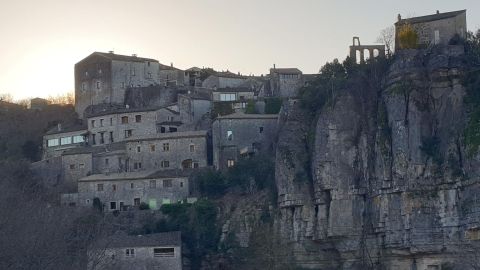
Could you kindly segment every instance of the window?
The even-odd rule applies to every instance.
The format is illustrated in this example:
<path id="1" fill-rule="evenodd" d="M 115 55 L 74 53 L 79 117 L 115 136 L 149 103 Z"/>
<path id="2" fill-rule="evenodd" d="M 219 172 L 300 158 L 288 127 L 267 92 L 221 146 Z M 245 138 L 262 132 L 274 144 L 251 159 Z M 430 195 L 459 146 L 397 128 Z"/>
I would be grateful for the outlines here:
<path id="1" fill-rule="evenodd" d="M 114 142 L 114 138 L 113 133 L 111 130 L 109 133 L 110 143 L 113 143 Z"/>
<path id="2" fill-rule="evenodd" d="M 60 139 L 60 144 L 63 145 L 67 145 L 72 144 L 72 137 L 64 137 Z"/>
<path id="3" fill-rule="evenodd" d="M 88 71 L 85 71 L 85 77 L 88 77 L 89 75 Z"/>
<path id="4" fill-rule="evenodd" d="M 104 144 L 105 143 L 104 132 L 101 132 L 100 135 L 100 144 Z"/>
<path id="5" fill-rule="evenodd" d="M 95 120 L 91 120 L 91 127 L 94 128 L 95 126 Z"/>
<path id="6" fill-rule="evenodd" d="M 132 136 L 132 130 L 125 130 L 125 138 L 133 137 Z"/>
<path id="7" fill-rule="evenodd" d="M 72 164 L 69 166 L 71 170 L 75 169 L 75 164 Z"/>
<path id="8" fill-rule="evenodd" d="M 151 152 L 155 152 L 155 145 L 150 145 L 150 148 Z"/>
<path id="9" fill-rule="evenodd" d="M 177 132 L 178 129 L 174 127 L 169 127 L 169 132 Z"/>
<path id="10" fill-rule="evenodd" d="M 151 186 L 149 187 L 155 189 L 156 187 L 156 180 L 150 180 L 149 185 Z"/>
<path id="11" fill-rule="evenodd" d="M 97 184 L 97 191 L 103 191 L 104 189 L 104 185 L 102 184 Z"/>
<path id="12" fill-rule="evenodd" d="M 227 162 L 227 167 L 229 167 L 229 168 L 234 166 L 235 165 L 235 161 L 232 159 L 228 159 Z"/>
<path id="13" fill-rule="evenodd" d="M 101 88 L 101 83 L 102 82 L 98 81 L 96 83 L 96 89 L 100 90 Z"/>
<path id="14" fill-rule="evenodd" d="M 173 181 L 170 179 L 166 180 L 163 180 L 163 187 L 166 188 L 171 188 L 173 185 Z"/>
<path id="15" fill-rule="evenodd" d="M 125 116 L 121 117 L 121 123 L 124 124 L 128 124 L 128 116 Z"/>
<path id="16" fill-rule="evenodd" d="M 140 204 L 140 198 L 134 198 L 134 206 L 139 206 Z"/>
<path id="17" fill-rule="evenodd" d="M 100 119 L 100 127 L 103 127 L 104 125 L 104 119 Z"/>
<path id="18" fill-rule="evenodd" d="M 184 182 L 182 180 L 180 183 L 180 187 L 184 188 L 182 187 L 184 187 Z"/>
<path id="19" fill-rule="evenodd" d="M 140 153 L 141 151 L 141 146 L 137 146 L 137 152 Z"/>
<path id="20" fill-rule="evenodd" d="M 169 166 L 169 161 L 165 160 L 161 162 L 161 167 L 164 168 L 168 168 Z"/>
<path id="21" fill-rule="evenodd" d="M 264 128 L 262 127 L 259 128 L 259 133 L 263 133 Z"/>
<path id="22" fill-rule="evenodd" d="M 135 170 L 143 168 L 142 167 L 142 163 L 140 162 L 137 163 L 136 161 L 134 164 L 134 168 Z"/>
<path id="23" fill-rule="evenodd" d="M 174 257 L 175 255 L 175 249 L 173 248 L 155 248 L 153 249 L 154 253 L 154 257 Z"/>
<path id="24" fill-rule="evenodd" d="M 135 115 L 135 122 L 140 123 L 142 119 L 142 116 L 140 115 Z"/>
<path id="25" fill-rule="evenodd" d="M 193 162 L 193 168 L 199 168 L 199 163 L 197 162 Z"/>
<path id="26" fill-rule="evenodd" d="M 81 169 L 85 168 L 85 164 L 81 163 L 80 165 L 79 163 L 79 168 Z"/>
<path id="27" fill-rule="evenodd" d="M 121 84 L 121 88 L 125 88 L 125 82 L 122 82 Z"/>
<path id="28" fill-rule="evenodd" d="M 439 30 L 435 30 L 434 33 L 434 44 L 439 44 L 440 42 L 440 35 Z"/>
<path id="29" fill-rule="evenodd" d="M 110 118 L 110 126 L 113 126 L 113 118 Z"/>
<path id="30" fill-rule="evenodd" d="M 189 148 L 190 150 L 190 152 L 195 152 L 195 145 L 194 144 L 190 144 Z"/>
<path id="31" fill-rule="evenodd" d="M 170 204 L 171 202 L 171 200 L 167 198 L 168 199 L 162 199 L 162 204 Z"/>
<path id="32" fill-rule="evenodd" d="M 117 189 L 117 187 L 114 183 L 112 186 L 112 191 L 116 191 Z"/>
<path id="33" fill-rule="evenodd" d="M 232 141 L 233 139 L 233 132 L 230 130 L 228 130 L 227 133 L 227 139 L 228 141 Z"/>
<path id="34" fill-rule="evenodd" d="M 98 69 L 98 74 L 102 75 L 100 74 L 102 74 L 102 69 Z"/>
<path id="35" fill-rule="evenodd" d="M 82 83 L 82 91 L 86 91 L 86 83 Z"/>
<path id="36" fill-rule="evenodd" d="M 74 136 L 73 138 L 73 142 L 74 144 L 79 143 L 83 143 L 84 141 L 84 137 L 82 136 Z"/>
<path id="37" fill-rule="evenodd" d="M 105 160 L 105 165 L 109 165 L 109 159 L 107 157 Z"/>
<path id="38" fill-rule="evenodd" d="M 232 93 L 221 93 L 220 96 L 220 101 L 235 101 L 236 99 L 236 94 Z"/>
<path id="39" fill-rule="evenodd" d="M 169 145 L 169 143 L 163 143 L 163 150 L 164 152 L 168 152 L 170 150 Z"/>
<path id="40" fill-rule="evenodd" d="M 134 187 L 134 183 L 130 183 L 130 188 L 133 189 Z"/>
<path id="41" fill-rule="evenodd" d="M 147 73 L 147 78 L 152 78 L 152 73 L 150 72 Z"/>
<path id="42" fill-rule="evenodd" d="M 95 145 L 96 143 L 96 134 L 92 134 L 92 145 Z"/>
<path id="43" fill-rule="evenodd" d="M 117 202 L 110 202 L 110 210 L 117 210 Z"/>
<path id="44" fill-rule="evenodd" d="M 135 71 L 134 67 L 131 71 L 131 75 L 134 76 L 135 76 Z"/>
<path id="45" fill-rule="evenodd" d="M 59 144 L 59 139 L 51 139 L 47 141 L 47 146 L 49 147 L 58 146 Z"/>
<path id="46" fill-rule="evenodd" d="M 125 256 L 128 257 L 134 257 L 135 255 L 135 250 L 133 248 L 129 248 L 125 250 Z"/>

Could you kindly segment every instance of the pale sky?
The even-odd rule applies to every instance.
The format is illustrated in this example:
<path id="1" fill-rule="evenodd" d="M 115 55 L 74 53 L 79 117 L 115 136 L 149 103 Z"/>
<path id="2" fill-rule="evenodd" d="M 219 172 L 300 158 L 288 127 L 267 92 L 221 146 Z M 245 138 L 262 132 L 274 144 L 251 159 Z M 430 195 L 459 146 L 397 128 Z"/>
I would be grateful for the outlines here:
<path id="1" fill-rule="evenodd" d="M 74 90 L 74 64 L 95 51 L 108 51 L 113 49 L 116 53 L 130 55 L 135 53 L 142 57 L 154 58 L 165 64 L 173 62 L 175 66 L 184 69 L 194 66 L 258 75 L 267 72 L 274 63 L 279 67 L 297 67 L 305 73 L 316 73 L 323 64 L 335 58 L 345 59 L 353 36 L 359 36 L 363 44 L 373 43 L 381 30 L 393 24 L 399 12 L 404 16 L 417 16 L 433 14 L 437 9 L 443 12 L 467 9 L 467 23 L 470 31 L 480 28 L 480 0 L 363 0 L 211 0 L 7 0 L 0 0 L 0 94 L 10 93 L 17 99 L 29 97 L 46 97 Z"/>

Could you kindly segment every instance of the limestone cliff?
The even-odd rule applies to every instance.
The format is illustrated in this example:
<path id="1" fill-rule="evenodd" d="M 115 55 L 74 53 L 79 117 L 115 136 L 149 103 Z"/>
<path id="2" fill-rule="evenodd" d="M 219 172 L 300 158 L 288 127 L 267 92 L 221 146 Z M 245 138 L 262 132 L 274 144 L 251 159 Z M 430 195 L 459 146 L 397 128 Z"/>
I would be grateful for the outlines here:
<path id="1" fill-rule="evenodd" d="M 304 268 L 337 269 L 438 269 L 442 267 L 452 269 L 469 269 L 465 262 L 479 264 L 476 254 L 468 254 L 479 235 L 478 168 L 479 157 L 467 157 L 462 133 L 465 128 L 464 88 L 460 80 L 464 71 L 462 60 L 463 48 L 452 46 L 430 51 L 416 50 L 398 52 L 379 89 L 372 87 L 349 88 L 336 98 L 333 106 L 324 106 L 316 121 L 314 145 L 311 155 L 311 181 L 298 179 L 302 172 L 301 156 L 305 154 L 305 139 L 309 127 L 303 122 L 302 111 L 294 101 L 290 102 L 278 143 L 276 173 L 280 209 L 276 221 L 279 234 L 292 246 L 291 258 Z"/>

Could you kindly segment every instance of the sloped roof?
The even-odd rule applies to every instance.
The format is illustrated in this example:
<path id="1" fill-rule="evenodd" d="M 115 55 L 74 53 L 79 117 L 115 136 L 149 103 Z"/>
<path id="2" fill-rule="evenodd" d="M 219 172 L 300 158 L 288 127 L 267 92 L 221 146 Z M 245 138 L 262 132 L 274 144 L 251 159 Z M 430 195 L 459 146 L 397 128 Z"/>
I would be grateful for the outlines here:
<path id="1" fill-rule="evenodd" d="M 96 154 L 117 151 L 125 150 L 125 142 L 115 142 L 117 143 L 113 143 L 99 146 L 92 146 L 73 148 L 65 150 L 62 154 L 63 155 L 68 155 L 87 154 L 91 154 L 89 153 Z"/>
<path id="2" fill-rule="evenodd" d="M 274 73 L 281 74 L 302 74 L 302 72 L 297 68 L 275 68 L 273 69 L 270 70 Z"/>
<path id="3" fill-rule="evenodd" d="M 172 232 L 168 232 L 151 234 L 141 235 L 129 235 L 118 233 L 112 236 L 103 239 L 99 241 L 96 245 L 97 247 L 106 248 L 119 248 L 142 247 L 154 247 L 177 246 L 181 246 L 181 232 L 177 231 Z"/>
<path id="4" fill-rule="evenodd" d="M 126 105 L 115 104 L 111 104 L 105 103 L 106 104 L 101 104 L 91 105 L 86 108 L 84 112 L 86 118 L 96 117 L 106 115 L 114 114 L 127 113 L 140 112 L 155 111 L 163 107 L 158 106 L 146 107 L 140 108 L 126 107 Z"/>
<path id="5" fill-rule="evenodd" d="M 246 114 L 241 112 L 237 112 L 229 115 L 220 116 L 216 118 L 216 120 L 219 119 L 278 119 L 278 114 Z"/>
<path id="6" fill-rule="evenodd" d="M 95 52 L 88 56 L 87 58 L 91 56 L 96 55 L 104 57 L 110 60 L 120 61 L 133 62 L 158 62 L 158 60 L 149 58 L 146 58 L 135 56 L 122 55 L 113 53 Z"/>
<path id="7" fill-rule="evenodd" d="M 144 171 L 126 172 L 103 174 L 96 174 L 81 178 L 77 182 L 85 182 L 108 181 L 134 180 L 148 179 L 157 178 L 165 178 L 184 177 L 188 177 L 192 172 L 192 170 L 146 170 Z"/>
<path id="8" fill-rule="evenodd" d="M 66 133 L 78 131 L 87 131 L 87 127 L 85 124 L 76 122 L 76 123 L 65 123 L 60 124 L 60 129 L 56 126 L 52 128 L 45 133 L 45 135 L 50 135 Z"/>
<path id="9" fill-rule="evenodd" d="M 458 11 L 457 11 L 442 13 L 417 17 L 403 19 L 397 22 L 396 25 L 399 24 L 408 23 L 412 24 L 429 22 L 433 21 L 446 19 L 455 17 L 464 13 L 466 13 L 466 10 L 460 10 Z"/>
<path id="10" fill-rule="evenodd" d="M 213 92 L 254 92 L 254 90 L 246 87 L 227 87 L 225 88 L 218 88 L 213 90 Z"/>

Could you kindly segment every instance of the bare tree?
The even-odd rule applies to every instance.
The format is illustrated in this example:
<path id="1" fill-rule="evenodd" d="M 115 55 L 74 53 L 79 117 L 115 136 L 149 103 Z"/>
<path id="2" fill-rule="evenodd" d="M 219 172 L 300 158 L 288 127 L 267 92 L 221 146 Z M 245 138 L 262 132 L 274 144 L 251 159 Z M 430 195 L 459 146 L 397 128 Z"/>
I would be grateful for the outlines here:
<path id="1" fill-rule="evenodd" d="M 13 102 L 13 96 L 11 94 L 7 93 L 0 93 L 0 101 L 11 102 Z"/>
<path id="2" fill-rule="evenodd" d="M 385 44 L 387 52 L 387 56 L 388 54 L 389 56 L 394 52 L 395 38 L 395 27 L 393 26 L 391 26 L 381 30 L 380 34 L 377 39 L 376 42 L 380 43 Z"/>
<path id="3" fill-rule="evenodd" d="M 47 100 L 48 100 L 50 104 L 70 105 L 73 105 L 75 102 L 74 92 L 67 92 L 67 93 L 56 95 L 58 96 L 49 96 Z"/>

